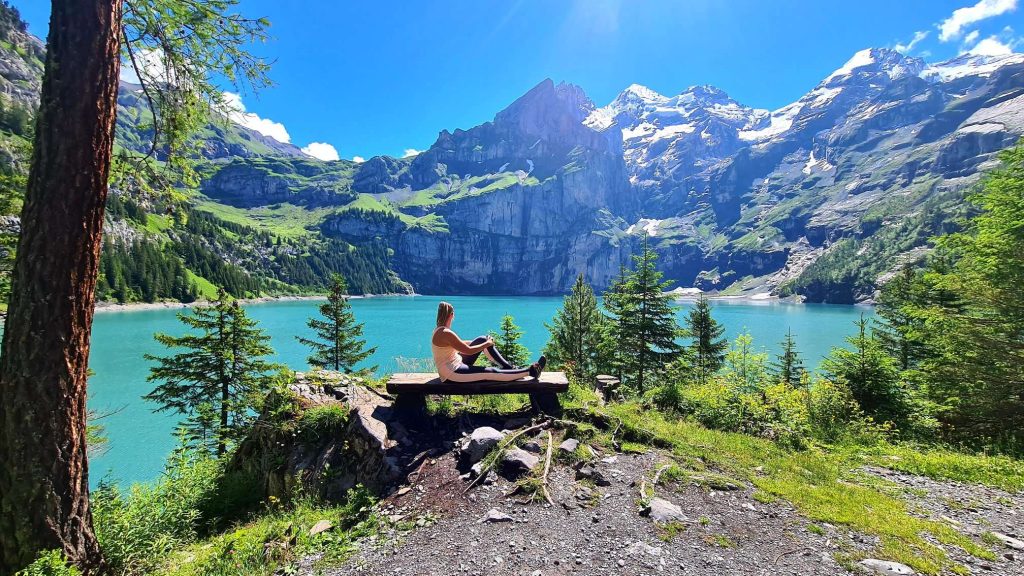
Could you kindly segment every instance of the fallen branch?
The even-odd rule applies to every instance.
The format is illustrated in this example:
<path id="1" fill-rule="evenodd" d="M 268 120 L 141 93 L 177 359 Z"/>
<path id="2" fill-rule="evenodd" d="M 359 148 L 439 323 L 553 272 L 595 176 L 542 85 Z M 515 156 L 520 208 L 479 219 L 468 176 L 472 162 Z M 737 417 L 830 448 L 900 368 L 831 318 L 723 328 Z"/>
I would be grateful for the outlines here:
<path id="1" fill-rule="evenodd" d="M 809 547 L 803 546 L 805 547 L 800 547 L 783 552 L 778 555 L 773 561 L 773 565 L 777 564 L 779 560 L 785 556 L 798 552 L 805 551 L 809 551 L 813 550 Z"/>
<path id="2" fill-rule="evenodd" d="M 528 427 L 506 438 L 495 450 L 499 454 L 519 437 L 527 433 L 547 428 L 552 423 L 549 421 L 544 421 L 539 424 Z M 497 463 L 501 459 L 497 458 L 493 458 L 486 466 L 482 467 L 477 477 L 461 492 L 465 494 L 484 478 L 487 474 Z"/>
<path id="3" fill-rule="evenodd" d="M 670 464 L 666 464 L 659 468 L 654 477 L 652 482 L 653 486 L 657 486 L 658 483 L 662 474 L 672 466 Z"/>
<path id="4" fill-rule="evenodd" d="M 553 438 L 550 430 L 547 430 L 548 442 L 546 460 L 542 478 L 542 490 L 546 500 L 553 507 L 555 504 L 548 491 L 548 476 L 550 468 L 552 456 Z"/>

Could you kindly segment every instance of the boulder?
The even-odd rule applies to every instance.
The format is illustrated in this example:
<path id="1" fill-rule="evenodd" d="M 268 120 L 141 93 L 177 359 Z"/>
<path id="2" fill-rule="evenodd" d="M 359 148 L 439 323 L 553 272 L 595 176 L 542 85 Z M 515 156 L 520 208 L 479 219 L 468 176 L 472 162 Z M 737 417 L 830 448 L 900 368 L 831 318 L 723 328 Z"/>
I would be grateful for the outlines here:
<path id="1" fill-rule="evenodd" d="M 397 444 L 388 434 L 387 423 L 390 419 L 391 410 L 389 401 L 352 378 L 331 372 L 297 373 L 289 388 L 297 399 L 298 411 L 336 403 L 347 410 L 349 416 L 334 429 L 312 439 L 290 432 L 271 421 L 265 426 L 254 426 L 250 435 L 241 442 L 228 467 L 258 479 L 262 483 L 263 495 L 285 498 L 294 493 L 300 481 L 306 493 L 316 494 L 332 501 L 344 500 L 349 489 L 361 484 L 375 494 L 383 494 L 403 480 Z M 269 412 L 260 416 L 264 419 L 282 418 Z M 276 404 L 272 396 L 267 406 Z"/>
<path id="2" fill-rule="evenodd" d="M 912 575 L 916 573 L 909 566 L 895 562 L 876 559 L 865 559 L 858 562 L 858 565 L 868 572 L 873 574 L 892 575 Z"/>
<path id="3" fill-rule="evenodd" d="M 570 454 L 575 452 L 579 445 L 579 441 L 575 439 L 571 438 L 567 438 L 559 445 L 559 449 L 561 453 L 566 454 Z"/>
<path id="4" fill-rule="evenodd" d="M 499 442 L 506 437 L 503 433 L 491 427 L 480 427 L 473 431 L 469 439 L 462 447 L 462 453 L 469 463 L 476 463 L 483 459 L 491 449 L 495 447 Z"/>
<path id="5" fill-rule="evenodd" d="M 650 518 L 656 523 L 663 525 L 679 522 L 686 522 L 688 519 L 683 512 L 680 507 L 662 498 L 653 498 L 642 511 L 641 514 Z"/>
<path id="6" fill-rule="evenodd" d="M 505 452 L 502 463 L 506 471 L 514 475 L 524 474 L 532 470 L 539 464 L 539 460 L 538 456 L 519 448 L 515 448 Z"/>
<path id="7" fill-rule="evenodd" d="M 997 532 L 991 532 L 991 535 L 1006 546 L 1015 550 L 1024 551 L 1024 542 L 1016 538 Z"/>

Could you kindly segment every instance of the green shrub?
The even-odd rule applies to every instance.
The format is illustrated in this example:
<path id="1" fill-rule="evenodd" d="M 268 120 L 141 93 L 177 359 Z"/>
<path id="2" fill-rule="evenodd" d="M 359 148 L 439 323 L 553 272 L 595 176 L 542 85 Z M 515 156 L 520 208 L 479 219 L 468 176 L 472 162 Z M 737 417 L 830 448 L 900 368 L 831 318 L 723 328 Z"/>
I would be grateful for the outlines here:
<path id="1" fill-rule="evenodd" d="M 115 485 L 104 482 L 93 495 L 92 506 L 97 537 L 112 574 L 137 574 L 147 572 L 156 567 L 162 559 L 176 548 L 196 539 L 202 527 L 203 512 L 216 492 L 221 471 L 221 463 L 204 452 L 179 448 L 170 457 L 164 474 L 152 484 L 135 484 L 125 492 Z"/>
<path id="2" fill-rule="evenodd" d="M 15 574 L 17 576 L 81 576 L 81 572 L 75 567 L 69 564 L 60 550 L 51 550 L 40 554 L 38 558 L 31 564 Z"/>
<path id="3" fill-rule="evenodd" d="M 783 383 L 765 384 L 746 392 L 741 386 L 749 386 L 746 381 L 734 383 L 719 377 L 711 380 L 705 384 L 693 384 L 686 386 L 670 383 L 664 384 L 655 392 L 654 401 L 661 406 L 675 404 L 679 406 L 678 411 L 709 428 L 725 431 L 746 433 L 773 440 L 787 446 L 800 447 L 811 434 L 811 426 L 806 399 L 807 393 Z"/>
<path id="4" fill-rule="evenodd" d="M 349 410 L 341 404 L 325 404 L 306 409 L 299 418 L 298 427 L 299 432 L 303 438 L 309 441 L 316 441 L 328 435 L 338 433 L 345 425 L 348 418 Z"/>
<path id="5" fill-rule="evenodd" d="M 815 382 L 810 388 L 807 404 L 811 430 L 817 439 L 828 443 L 847 442 L 866 445 L 874 445 L 884 440 L 892 429 L 887 425 L 878 425 L 869 417 L 864 416 L 851 391 L 844 383 L 822 379 Z"/>

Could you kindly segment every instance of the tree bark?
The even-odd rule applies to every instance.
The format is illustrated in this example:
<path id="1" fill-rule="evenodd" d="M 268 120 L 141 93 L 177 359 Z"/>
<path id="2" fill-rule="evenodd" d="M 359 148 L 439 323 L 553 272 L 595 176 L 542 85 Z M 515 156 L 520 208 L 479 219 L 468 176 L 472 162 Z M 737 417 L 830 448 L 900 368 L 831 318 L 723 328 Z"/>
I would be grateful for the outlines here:
<path id="1" fill-rule="evenodd" d="M 22 228 L 13 275 L 12 288 L 0 359 L 0 573 L 9 574 L 32 562 L 42 550 L 59 549 L 88 575 L 100 571 L 100 551 L 92 528 L 86 450 L 86 391 L 88 360 L 104 211 L 113 145 L 119 70 L 120 0 L 53 0 L 45 68 L 30 172 L 21 220 Z"/>

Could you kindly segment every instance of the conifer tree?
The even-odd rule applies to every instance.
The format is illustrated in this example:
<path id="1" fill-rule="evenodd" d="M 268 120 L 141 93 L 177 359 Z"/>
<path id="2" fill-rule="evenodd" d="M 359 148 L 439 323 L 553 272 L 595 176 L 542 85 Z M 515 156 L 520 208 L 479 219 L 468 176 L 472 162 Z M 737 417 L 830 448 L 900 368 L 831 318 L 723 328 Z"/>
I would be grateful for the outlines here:
<path id="1" fill-rule="evenodd" d="M 598 306 L 597 299 L 591 287 L 580 273 L 577 278 L 569 295 L 564 298 L 562 307 L 558 311 L 551 324 L 546 324 L 551 336 L 544 353 L 553 366 L 566 366 L 571 365 L 578 375 L 588 377 L 596 374 L 599 366 L 603 335 L 606 321 Z"/>
<path id="2" fill-rule="evenodd" d="M 915 278 L 909 297 L 899 298 L 887 284 L 883 296 L 899 301 L 899 311 L 908 315 L 910 341 L 922 346 L 915 374 L 929 400 L 939 407 L 938 417 L 955 440 L 1020 453 L 1024 450 L 1024 300 L 1024 140 L 1000 154 L 1001 166 L 986 176 L 983 186 L 968 198 L 977 211 L 962 231 L 939 238 L 926 270 Z M 885 307 L 880 311 L 892 323 Z"/>
<path id="3" fill-rule="evenodd" d="M 782 350 L 771 367 L 773 375 L 776 381 L 783 383 L 795 388 L 801 387 L 803 382 L 803 376 L 805 372 L 802 360 L 797 349 L 795 340 L 790 328 L 781 344 Z"/>
<path id="4" fill-rule="evenodd" d="M 514 366 L 526 366 L 529 362 L 529 351 L 520 342 L 523 333 L 520 327 L 515 324 L 514 319 L 511 315 L 507 314 L 503 316 L 498 334 L 493 334 L 496 346 L 506 360 Z"/>
<path id="5" fill-rule="evenodd" d="M 360 338 L 363 334 L 364 324 L 356 322 L 349 300 L 346 281 L 339 273 L 331 276 L 330 290 L 326 302 L 318 307 L 322 318 L 310 318 L 306 323 L 316 333 L 316 339 L 297 337 L 298 341 L 311 348 L 314 352 L 306 359 L 311 365 L 336 371 L 352 372 L 356 364 L 371 356 L 376 351 L 376 347 L 366 348 L 366 341 Z M 377 369 L 377 365 L 367 368 L 371 372 Z"/>
<path id="6" fill-rule="evenodd" d="M 911 311 L 914 304 L 919 303 L 917 281 L 918 272 L 910 266 L 906 266 L 886 284 L 878 299 L 878 314 L 884 321 L 875 322 L 874 331 L 886 351 L 898 361 L 900 369 L 907 370 L 915 367 L 925 352 L 922 341 L 924 328 L 923 323 L 919 318 L 915 318 Z"/>
<path id="7" fill-rule="evenodd" d="M 185 350 L 169 356 L 146 355 L 147 359 L 155 362 L 147 381 L 161 383 L 144 398 L 159 403 L 158 411 L 171 410 L 187 416 L 186 426 L 193 439 L 208 445 L 215 444 L 217 455 L 224 454 L 229 442 L 243 430 L 269 390 L 271 379 L 268 373 L 278 367 L 263 359 L 274 352 L 268 344 L 270 339 L 232 298 L 220 289 L 218 300 L 208 306 L 199 306 L 177 316 L 188 328 L 198 331 L 179 337 L 161 333 L 155 334 L 156 340 L 169 348 Z M 212 434 L 214 441 L 207 440 Z"/>
<path id="8" fill-rule="evenodd" d="M 246 19 L 234 13 L 237 0 L 206 2 L 165 0 L 52 0 L 44 70 L 33 134 L 33 150 L 14 265 L 0 361 L 0 412 L 20 417 L 0 419 L 0 534 L 17 536 L 0 539 L 0 573 L 14 573 L 32 561 L 40 551 L 58 548 L 86 575 L 101 572 L 101 553 L 92 527 L 87 456 L 87 372 L 104 214 L 113 157 L 121 57 L 125 54 L 139 75 L 151 118 L 150 154 L 136 155 L 135 173 L 154 166 L 170 167 L 167 189 L 194 185 L 199 179 L 175 169 L 191 162 L 199 140 L 192 136 L 204 126 L 211 110 L 224 101 L 224 81 L 243 87 L 263 87 L 268 64 L 245 50 L 252 42 L 264 38 L 265 20 Z M 135 66 L 136 61 L 150 62 L 154 56 L 161 66 Z M 126 147 L 116 153 L 120 157 L 133 155 Z"/>
<path id="9" fill-rule="evenodd" d="M 610 291 L 606 299 L 608 308 L 615 315 L 614 343 L 620 352 L 618 360 L 624 383 L 638 394 L 644 394 L 659 372 L 682 351 L 675 339 L 683 334 L 676 320 L 673 297 L 665 292 L 670 283 L 662 280 L 662 273 L 656 270 L 657 253 L 650 247 L 645 234 L 640 253 L 633 256 L 635 269 L 625 277 L 625 281 Z"/>
<path id="10" fill-rule="evenodd" d="M 737 337 L 725 357 L 725 368 L 723 376 L 725 381 L 745 393 L 754 392 L 760 388 L 766 379 L 767 354 L 763 352 L 756 352 L 753 347 L 753 339 L 749 332 L 745 332 Z"/>
<path id="11" fill-rule="evenodd" d="M 886 353 L 879 339 L 868 331 L 868 322 L 863 316 L 856 323 L 859 333 L 846 339 L 853 349 L 835 347 L 822 363 L 822 369 L 827 378 L 836 382 L 845 383 L 865 414 L 880 422 L 892 422 L 900 425 L 908 414 L 910 405 L 908 392 L 901 382 L 897 361 Z"/>
<path id="12" fill-rule="evenodd" d="M 606 319 L 606 325 L 602 335 L 600 349 L 600 365 L 607 367 L 607 371 L 619 378 L 620 381 L 624 379 L 624 368 L 622 348 L 616 343 L 618 337 L 625 333 L 624 322 L 629 310 L 628 296 L 625 292 L 627 270 L 625 266 L 620 266 L 619 276 L 611 282 L 603 295 L 603 303 L 608 315 Z"/>
<path id="13" fill-rule="evenodd" d="M 708 299 L 701 295 L 694 307 L 690 311 L 686 320 L 686 326 L 693 340 L 690 350 L 694 375 L 700 384 L 705 384 L 723 366 L 729 345 L 727 340 L 723 336 L 725 328 L 713 318 L 710 305 Z"/>

